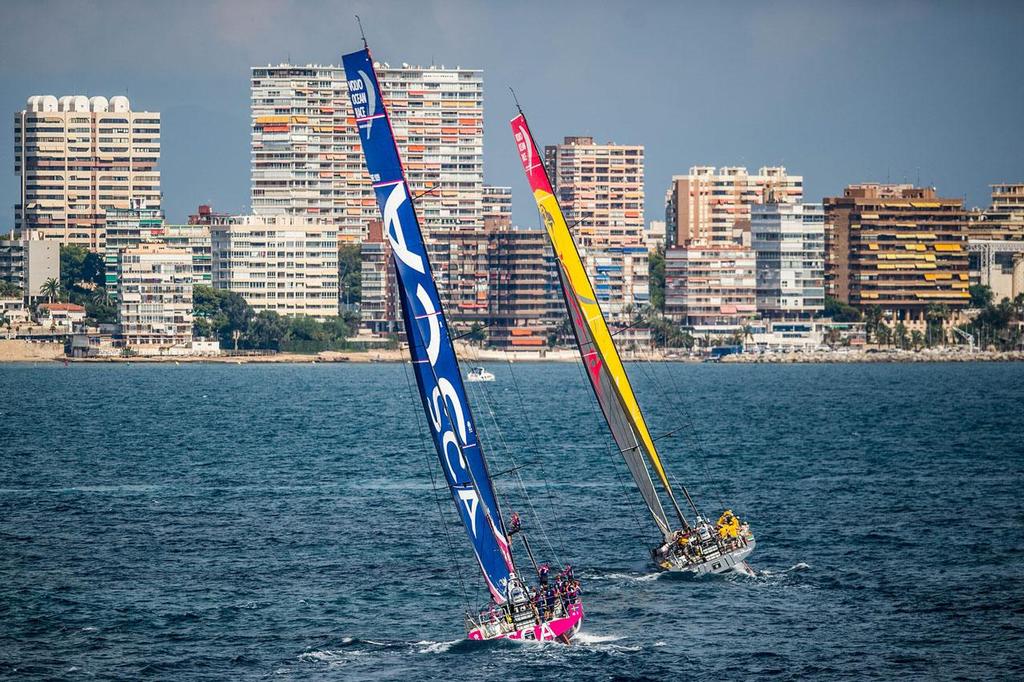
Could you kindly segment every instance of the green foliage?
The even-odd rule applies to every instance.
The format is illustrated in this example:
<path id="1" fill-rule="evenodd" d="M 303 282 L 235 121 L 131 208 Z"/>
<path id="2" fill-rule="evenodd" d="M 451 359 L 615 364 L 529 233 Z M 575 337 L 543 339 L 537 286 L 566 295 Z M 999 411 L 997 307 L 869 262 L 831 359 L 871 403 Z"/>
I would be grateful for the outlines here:
<path id="1" fill-rule="evenodd" d="M 105 289 L 105 268 L 102 256 L 79 245 L 63 245 L 60 249 L 60 266 L 61 272 L 60 287 L 67 301 L 85 307 L 87 319 L 98 324 L 112 324 L 117 322 L 118 313 L 116 301 Z M 44 284 L 43 296 L 49 295 Z"/>
<path id="2" fill-rule="evenodd" d="M 893 327 L 892 342 L 899 348 L 904 350 L 909 349 L 910 337 L 907 329 L 903 322 L 899 322 Z"/>
<path id="3" fill-rule="evenodd" d="M 994 305 L 990 303 L 983 308 L 965 330 L 977 338 L 982 348 L 992 346 L 999 350 L 1007 350 L 1018 349 L 1024 346 L 1024 294 L 1020 294 L 1012 300 L 1005 298 L 998 304 Z"/>
<path id="4" fill-rule="evenodd" d="M 23 295 L 23 290 L 12 283 L 5 280 L 0 280 L 0 298 L 21 298 Z"/>
<path id="5" fill-rule="evenodd" d="M 48 278 L 40 288 L 41 295 L 46 297 L 51 304 L 55 299 L 59 299 L 62 292 L 61 283 L 55 278 Z"/>
<path id="6" fill-rule="evenodd" d="M 361 302 L 361 248 L 359 244 L 345 244 L 339 246 L 338 256 L 341 298 L 346 304 L 353 304 Z"/>
<path id="7" fill-rule="evenodd" d="M 105 285 L 105 267 L 103 258 L 100 254 L 92 252 L 80 245 L 63 245 L 60 249 L 60 261 L 61 283 L 65 290 L 83 289 L 87 290 L 96 287 L 101 287 Z"/>
<path id="8" fill-rule="evenodd" d="M 665 251 L 664 246 L 659 246 L 656 251 L 649 256 L 649 277 L 650 303 L 651 307 L 660 312 L 664 312 L 665 300 Z"/>
<path id="9" fill-rule="evenodd" d="M 832 297 L 825 297 L 824 306 L 824 313 L 826 317 L 830 317 L 837 322 L 856 322 L 861 321 L 862 317 L 860 311 L 850 305 Z"/>
<path id="10" fill-rule="evenodd" d="M 193 289 L 194 335 L 203 338 L 217 338 L 224 349 L 234 348 L 234 340 L 236 331 L 239 336 L 244 333 L 255 314 L 253 310 L 238 293 L 218 290 L 206 285 L 195 285 Z"/>
<path id="11" fill-rule="evenodd" d="M 989 286 L 981 284 L 974 284 L 969 287 L 969 292 L 971 300 L 971 306 L 977 308 L 984 308 L 993 304 L 994 298 L 994 293 Z"/>
<path id="12" fill-rule="evenodd" d="M 200 337 L 217 337 L 223 349 L 228 350 L 235 348 L 236 342 L 239 349 L 270 350 L 286 352 L 313 353 L 325 350 L 342 350 L 348 347 L 347 340 L 355 331 L 359 317 L 352 315 L 327 318 L 322 322 L 310 317 L 286 317 L 272 311 L 262 311 L 258 314 L 236 293 L 220 290 L 204 285 L 196 285 L 193 290 L 194 334 Z"/>

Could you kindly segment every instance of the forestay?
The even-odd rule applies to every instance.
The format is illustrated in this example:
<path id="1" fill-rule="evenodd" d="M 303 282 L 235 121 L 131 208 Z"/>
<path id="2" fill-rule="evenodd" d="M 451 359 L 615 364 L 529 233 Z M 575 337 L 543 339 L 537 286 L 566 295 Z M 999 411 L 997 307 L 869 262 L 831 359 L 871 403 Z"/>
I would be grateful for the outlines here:
<path id="1" fill-rule="evenodd" d="M 506 587 L 513 565 L 506 533 L 470 408 L 406 180 L 369 51 L 362 50 L 343 56 L 349 94 L 369 173 L 383 218 L 384 228 L 394 253 L 401 305 L 413 366 L 427 419 L 449 488 L 493 597 L 499 603 L 504 603 Z"/>

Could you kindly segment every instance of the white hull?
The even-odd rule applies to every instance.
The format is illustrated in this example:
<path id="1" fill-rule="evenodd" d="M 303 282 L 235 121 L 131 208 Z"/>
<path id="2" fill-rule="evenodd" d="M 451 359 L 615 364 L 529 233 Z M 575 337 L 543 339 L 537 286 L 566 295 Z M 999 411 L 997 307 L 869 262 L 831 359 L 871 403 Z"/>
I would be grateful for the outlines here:
<path id="1" fill-rule="evenodd" d="M 662 569 L 672 572 L 689 572 L 701 575 L 735 572 L 747 575 L 754 575 L 753 571 L 745 560 L 753 551 L 756 543 L 752 538 L 744 545 L 731 551 L 708 557 L 699 563 L 691 562 L 680 556 L 674 556 L 669 560 L 670 566 Z"/>

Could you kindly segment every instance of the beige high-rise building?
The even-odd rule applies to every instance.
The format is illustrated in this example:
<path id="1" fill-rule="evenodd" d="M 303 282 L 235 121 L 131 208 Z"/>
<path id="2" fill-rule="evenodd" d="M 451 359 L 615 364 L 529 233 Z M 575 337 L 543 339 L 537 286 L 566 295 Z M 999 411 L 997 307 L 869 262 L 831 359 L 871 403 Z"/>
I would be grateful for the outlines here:
<path id="1" fill-rule="evenodd" d="M 127 96 L 101 97 L 36 95 L 28 98 L 26 109 L 15 114 L 15 170 L 20 182 L 20 199 L 15 208 L 15 230 L 21 234 L 68 244 L 79 244 L 99 253 L 105 249 L 105 208 L 129 208 L 134 198 L 154 207 L 161 204 L 160 175 L 157 166 L 160 154 L 160 113 L 131 110 Z"/>
<path id="2" fill-rule="evenodd" d="M 604 250 L 609 247 L 633 246 L 644 244 L 644 147 L 640 145 L 597 144 L 592 137 L 575 136 L 564 138 L 562 144 L 545 146 L 545 164 L 567 222 L 580 245 Z"/>
<path id="3" fill-rule="evenodd" d="M 666 253 L 665 314 L 697 333 L 719 334 L 731 332 L 741 328 L 746 321 L 756 316 L 756 261 L 754 253 L 750 248 L 735 244 L 691 244 L 687 246 L 669 248 Z"/>
<path id="4" fill-rule="evenodd" d="M 962 198 L 940 198 L 934 188 L 920 188 L 905 184 L 864 183 L 847 186 L 842 196 L 824 198 L 826 255 L 825 268 L 826 294 L 861 309 L 876 305 L 894 321 L 924 329 L 930 306 L 944 306 L 955 313 L 969 304 L 968 223 Z"/>
<path id="5" fill-rule="evenodd" d="M 269 310 L 284 315 L 298 315 L 320 318 L 338 316 L 339 308 L 338 233 L 336 225 L 300 216 L 247 216 L 235 216 L 224 222 L 210 225 L 212 259 L 211 276 L 213 287 L 238 293 L 257 311 Z"/>
<path id="6" fill-rule="evenodd" d="M 683 245 L 693 242 L 724 244 L 733 243 L 750 245 L 750 205 L 765 203 L 800 203 L 803 198 L 803 177 L 788 174 L 784 167 L 762 167 L 752 176 L 745 167 L 733 167 L 693 166 L 687 175 L 674 176 L 666 195 L 666 237 L 668 246 Z"/>
<path id="7" fill-rule="evenodd" d="M 647 267 L 648 256 L 643 208 L 644 198 L 644 149 L 642 145 L 597 144 L 591 136 L 565 136 L 562 144 L 545 146 L 545 164 L 567 222 L 580 247 L 582 258 L 604 312 L 612 321 L 623 321 L 649 302 Z"/>
<path id="8" fill-rule="evenodd" d="M 192 257 L 188 251 L 150 242 L 136 245 L 122 250 L 118 262 L 120 333 L 125 346 L 141 354 L 158 354 L 188 347 L 192 343 L 193 320 L 193 290 Z"/>
<path id="9" fill-rule="evenodd" d="M 379 218 L 376 202 L 365 167 L 361 145 L 351 113 L 344 70 L 338 65 L 285 65 L 252 67 L 251 90 L 251 192 L 254 215 L 290 215 L 325 219 L 337 226 L 341 242 L 361 242 L 367 235 L 368 222 Z M 394 66 L 378 63 L 377 72 L 422 227 L 428 236 L 436 229 L 483 229 L 483 78 L 480 70 L 434 66 Z"/>

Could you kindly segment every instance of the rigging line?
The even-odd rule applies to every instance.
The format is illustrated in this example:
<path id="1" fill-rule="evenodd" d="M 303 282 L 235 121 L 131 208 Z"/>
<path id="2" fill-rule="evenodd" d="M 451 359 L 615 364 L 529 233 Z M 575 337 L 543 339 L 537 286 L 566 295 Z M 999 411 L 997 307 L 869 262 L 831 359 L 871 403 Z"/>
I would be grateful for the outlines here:
<path id="1" fill-rule="evenodd" d="M 515 467 L 514 471 L 524 498 L 531 510 L 533 518 L 541 532 L 549 551 L 560 565 L 561 560 L 554 550 L 546 531 L 541 517 L 538 513 L 527 491 L 521 476 L 517 470 L 521 468 L 509 447 L 502 430 L 498 425 L 494 409 L 486 390 L 481 385 L 477 391 L 482 394 L 495 428 L 508 457 Z"/>
<path id="2" fill-rule="evenodd" d="M 439 461 L 429 455 L 425 449 L 424 450 L 433 491 L 433 495 L 441 521 L 449 551 L 449 560 L 455 567 L 462 592 L 463 606 L 466 611 L 471 610 L 472 603 L 469 598 L 467 586 L 463 575 L 462 568 L 456 556 L 447 521 L 444 515 L 437 489 L 433 468 L 435 463 L 439 466 Z M 403 362 L 403 370 L 411 403 L 415 406 L 416 400 L 409 377 L 407 363 Z M 421 445 L 427 442 L 424 431 L 422 421 L 417 413 L 414 420 L 418 425 L 418 429 Z"/>
<path id="3" fill-rule="evenodd" d="M 622 456 L 615 456 L 612 444 L 606 442 L 605 446 L 600 448 L 611 460 L 612 468 L 620 487 L 623 497 L 627 501 L 625 505 L 629 510 L 638 530 L 638 543 L 646 549 L 649 543 L 646 539 L 645 529 L 636 510 L 636 496 L 631 493 L 618 467 L 622 460 Z M 583 361 L 578 352 L 574 353 L 575 359 L 574 363 L 585 386 L 589 384 L 589 379 L 583 366 Z M 593 417 L 599 424 L 605 421 L 595 404 L 596 400 L 587 400 Z"/>
<path id="4" fill-rule="evenodd" d="M 523 420 L 526 424 L 526 429 L 533 443 L 534 453 L 539 454 L 542 450 L 537 435 L 537 431 L 531 422 L 511 359 L 507 348 L 502 350 L 513 381 L 513 385 Z M 554 503 L 554 497 L 550 487 L 546 469 L 542 463 L 538 462 L 537 466 L 543 483 L 552 521 L 558 517 Z M 559 547 L 559 556 L 567 556 L 564 546 L 564 532 L 560 532 L 556 526 L 555 533 Z"/>
<path id="5" fill-rule="evenodd" d="M 715 491 L 715 496 L 724 510 L 724 502 L 721 497 L 721 486 L 716 484 L 717 477 L 713 476 L 707 463 L 708 457 L 707 450 L 695 427 L 695 423 L 688 410 L 682 407 L 676 407 L 674 411 L 682 417 L 683 425 L 687 427 L 695 445 L 694 452 L 700 465 L 703 470 L 706 481 Z M 643 361 L 640 366 L 661 397 L 663 404 L 668 405 L 675 404 L 669 397 L 662 384 L 657 378 L 654 369 L 654 364 L 648 352 L 641 349 L 640 357 Z M 668 433 L 674 433 L 678 428 Z M 673 484 L 677 482 L 673 479 Z"/>

